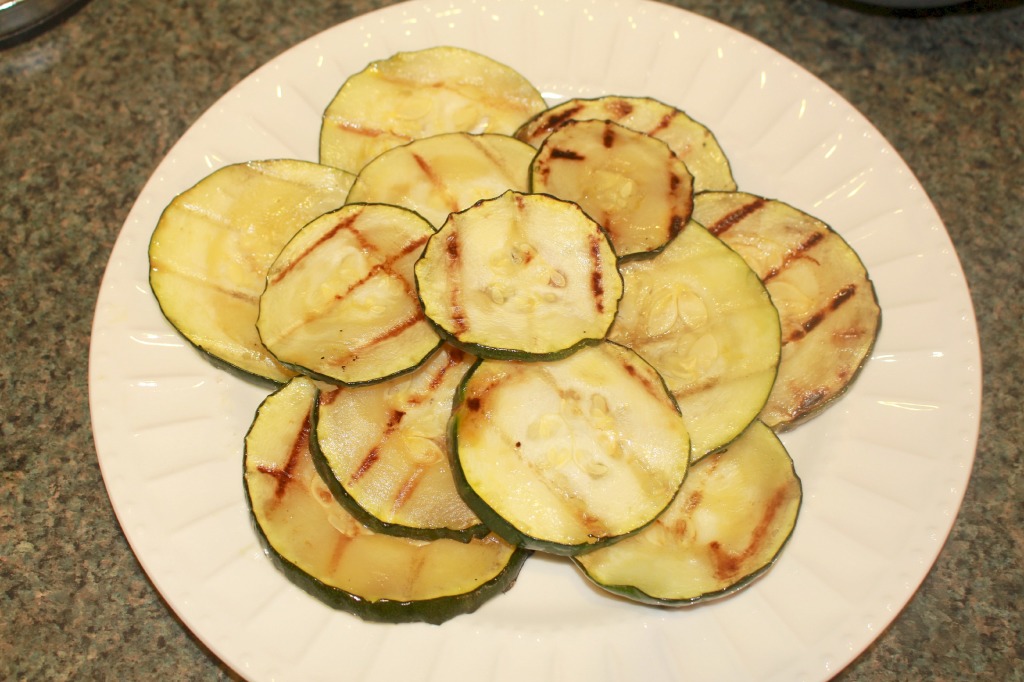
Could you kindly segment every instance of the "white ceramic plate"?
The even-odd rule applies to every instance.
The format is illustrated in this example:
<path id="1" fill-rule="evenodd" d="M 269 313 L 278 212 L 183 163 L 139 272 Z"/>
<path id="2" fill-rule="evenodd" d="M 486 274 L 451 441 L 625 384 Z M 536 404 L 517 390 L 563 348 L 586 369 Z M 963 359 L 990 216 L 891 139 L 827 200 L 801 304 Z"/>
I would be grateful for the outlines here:
<path id="1" fill-rule="evenodd" d="M 188 627 L 235 671 L 254 680 L 560 680 L 811 680 L 828 678 L 845 666 L 894 619 L 930 568 L 956 516 L 973 462 L 980 411 L 980 360 L 973 311 L 958 260 L 938 214 L 903 161 L 873 127 L 835 92 L 777 53 L 729 28 L 672 7 L 634 0 L 417 0 L 359 17 L 301 43 L 252 74 L 200 118 L 163 161 L 138 198 L 117 241 L 101 288 L 92 337 L 90 378 L 94 436 L 106 486 L 129 543 L 162 595 Z M 451 43 L 483 52 L 518 69 L 552 99 L 610 93 L 648 95 L 678 105 L 713 129 L 729 156 L 741 189 L 785 200 L 828 221 L 861 253 L 876 284 L 885 322 L 873 356 L 851 391 L 830 410 L 785 437 L 804 483 L 805 502 L 796 532 L 774 569 L 748 589 L 725 600 L 683 610 L 658 610 L 617 601 L 590 588 L 567 562 L 533 557 L 513 591 L 445 625 L 370 625 L 321 605 L 284 579 L 261 552 L 247 516 L 241 481 L 241 441 L 264 391 L 217 370 L 189 347 L 163 319 L 147 284 L 147 242 L 162 209 L 174 195 L 226 163 L 273 157 L 316 158 L 321 112 L 346 76 L 396 51 Z"/>

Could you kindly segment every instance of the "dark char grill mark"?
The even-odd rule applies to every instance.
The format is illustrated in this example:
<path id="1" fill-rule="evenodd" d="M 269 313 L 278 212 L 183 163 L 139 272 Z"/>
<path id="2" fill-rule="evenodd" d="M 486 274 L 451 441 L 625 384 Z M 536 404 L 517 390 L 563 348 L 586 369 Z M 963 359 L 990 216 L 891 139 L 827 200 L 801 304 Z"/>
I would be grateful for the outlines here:
<path id="1" fill-rule="evenodd" d="M 719 236 L 752 214 L 765 206 L 766 200 L 762 198 L 757 198 L 749 203 L 733 211 L 711 225 L 707 228 L 713 235 Z"/>
<path id="2" fill-rule="evenodd" d="M 826 319 L 828 315 L 835 311 L 846 302 L 852 298 L 856 292 L 856 285 L 849 284 L 838 291 L 824 308 L 818 311 L 813 315 L 802 323 L 800 327 L 793 331 L 784 342 L 786 343 L 797 341 L 808 335 Z"/>

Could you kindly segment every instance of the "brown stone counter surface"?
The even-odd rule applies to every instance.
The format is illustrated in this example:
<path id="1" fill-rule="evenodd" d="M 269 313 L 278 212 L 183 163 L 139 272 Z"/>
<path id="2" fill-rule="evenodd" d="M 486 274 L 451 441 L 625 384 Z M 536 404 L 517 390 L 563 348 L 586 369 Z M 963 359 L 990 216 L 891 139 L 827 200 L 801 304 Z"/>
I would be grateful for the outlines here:
<path id="1" fill-rule="evenodd" d="M 49 31 L 0 51 L 0 312 L 3 333 L 0 376 L 0 680 L 209 680 L 235 677 L 182 626 L 145 576 L 119 528 L 101 479 L 90 427 L 87 380 L 90 327 L 101 275 L 118 231 L 148 176 L 196 117 L 252 70 L 289 47 L 339 22 L 389 3 L 385 0 L 211 1 L 93 0 Z M 1018 1 L 981 0 L 942 10 L 902 13 L 825 0 L 676 0 L 672 3 L 730 25 L 786 54 L 836 89 L 875 124 L 914 170 L 946 223 L 972 288 L 984 361 L 984 398 L 977 458 L 962 510 L 939 558 L 913 599 L 870 648 L 836 678 L 843 680 L 1024 680 L 1024 481 L 1022 475 L 1024 352 L 1024 6 Z"/>

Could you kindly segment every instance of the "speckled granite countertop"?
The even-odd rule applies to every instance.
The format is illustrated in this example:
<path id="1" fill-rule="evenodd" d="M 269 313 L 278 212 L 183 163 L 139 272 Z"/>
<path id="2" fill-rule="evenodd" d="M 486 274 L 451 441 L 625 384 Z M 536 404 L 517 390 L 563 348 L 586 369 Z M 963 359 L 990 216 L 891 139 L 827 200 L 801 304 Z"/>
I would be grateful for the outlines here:
<path id="1" fill-rule="evenodd" d="M 245 75 L 275 55 L 318 31 L 389 2 L 306 0 L 178 2 L 95 0 L 45 34 L 0 52 L 0 308 L 4 315 L 0 397 L 0 678 L 9 680 L 172 679 L 230 679 L 232 674 L 179 623 L 142 572 L 119 527 L 101 481 L 91 430 L 86 379 L 90 326 L 100 278 L 119 229 L 148 176 L 192 121 Z M 780 50 L 834 87 L 877 126 L 916 172 L 947 225 L 970 283 L 979 323 L 985 370 L 981 435 L 972 480 L 950 538 L 922 586 L 894 623 L 838 679 L 1024 680 L 1024 573 L 1024 502 L 1022 474 L 1024 354 L 1024 7 L 1018 2 L 979 1 L 943 11 L 904 15 L 822 0 L 675 0 L 675 4 L 722 21 Z"/>

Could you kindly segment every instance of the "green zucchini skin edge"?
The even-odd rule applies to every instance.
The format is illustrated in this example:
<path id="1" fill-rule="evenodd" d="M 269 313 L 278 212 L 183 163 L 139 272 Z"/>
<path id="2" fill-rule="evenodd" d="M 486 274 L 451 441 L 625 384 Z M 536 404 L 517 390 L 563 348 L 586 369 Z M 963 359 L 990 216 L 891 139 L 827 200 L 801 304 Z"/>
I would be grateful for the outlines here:
<path id="1" fill-rule="evenodd" d="M 691 606 L 729 596 L 747 587 L 770 570 L 777 560 L 792 534 L 792 528 L 779 552 L 773 559 L 755 571 L 745 576 L 734 584 L 720 590 L 702 594 L 692 598 L 679 600 L 665 599 L 654 597 L 633 586 L 625 585 L 612 585 L 602 584 L 593 579 L 578 561 L 573 562 L 583 575 L 593 584 L 604 591 L 626 598 L 630 601 L 650 606 L 675 607 L 682 607 Z"/>
<path id="2" fill-rule="evenodd" d="M 627 533 L 611 537 L 603 538 L 595 542 L 573 545 L 542 540 L 523 533 L 490 507 L 473 489 L 465 477 L 460 464 L 458 454 L 458 433 L 459 419 L 457 408 L 464 402 L 466 385 L 476 369 L 486 358 L 480 357 L 470 368 L 462 379 L 453 399 L 452 417 L 448 423 L 449 455 L 457 489 L 465 502 L 490 530 L 511 544 L 524 548 L 562 556 L 578 556 L 597 549 L 607 547 L 638 533 L 656 520 L 657 515 L 647 523 Z M 662 385 L 667 395 L 675 406 L 675 400 L 662 379 Z M 670 506 L 682 487 L 681 482 L 680 487 L 664 507 Z M 619 345 L 614 342 L 605 340 L 604 343 Z M 647 361 L 637 356 L 642 362 Z"/>
<path id="3" fill-rule="evenodd" d="M 458 462 L 457 434 L 459 418 L 454 414 L 449 423 L 450 456 L 457 489 L 470 509 L 496 534 L 519 549 L 524 548 L 560 555 L 568 555 L 580 551 L 579 547 L 550 542 L 543 542 L 521 532 L 498 514 L 478 496 L 468 483 Z"/>
<path id="4" fill-rule="evenodd" d="M 178 336 L 214 367 L 246 382 L 270 389 L 276 389 L 286 384 L 287 380 L 280 382 L 269 377 L 246 370 L 214 354 L 188 337 L 178 329 L 167 315 L 159 298 L 153 295 L 162 316 L 175 331 Z M 151 292 L 155 291 L 152 279 L 155 271 L 150 267 L 147 274 L 147 281 Z M 152 248 L 155 233 L 151 235 L 147 250 L 147 255 Z"/>
<path id="5" fill-rule="evenodd" d="M 477 524 L 464 529 L 436 528 L 419 528 L 384 522 L 362 507 L 344 488 L 336 477 L 319 445 L 317 434 L 319 402 L 321 393 L 318 388 L 310 418 L 310 451 L 315 468 L 336 500 L 354 517 L 361 523 L 377 533 L 421 540 L 450 539 L 465 543 L 485 536 L 491 531 L 485 523 Z"/>
<path id="6" fill-rule="evenodd" d="M 418 601 L 402 601 L 388 600 L 370 601 L 342 589 L 325 584 L 296 566 L 273 549 L 251 512 L 250 519 L 264 552 L 276 567 L 295 585 L 332 608 L 350 613 L 366 621 L 394 624 L 420 622 L 439 625 L 457 616 L 473 612 L 492 598 L 506 592 L 514 586 L 523 565 L 532 552 L 517 547 L 503 570 L 497 575 L 469 593 Z M 251 510 L 252 503 L 246 486 L 245 492 L 247 504 Z"/>
<path id="7" fill-rule="evenodd" d="M 269 377 L 246 370 L 216 355 L 178 332 L 178 337 L 187 342 L 188 346 L 197 352 L 197 354 L 217 370 L 224 372 L 247 383 L 271 390 L 276 390 L 287 384 L 291 377 L 282 381 L 277 381 Z M 161 313 L 173 329 L 174 326 L 161 308 Z"/>
<path id="8" fill-rule="evenodd" d="M 466 342 L 455 337 L 433 321 L 427 318 L 442 339 L 442 343 L 446 342 L 480 359 L 488 359 L 506 361 L 537 362 L 555 361 L 569 356 L 586 347 L 606 342 L 605 336 L 597 338 L 585 338 L 578 341 L 569 347 L 546 353 L 534 353 L 514 349 L 498 348 L 485 345 Z"/>
<path id="9" fill-rule="evenodd" d="M 783 433 L 794 429 L 812 420 L 830 408 L 849 392 L 860 376 L 864 368 L 870 359 L 876 345 L 882 326 L 882 316 L 879 314 L 877 332 L 868 346 L 864 357 L 854 369 L 850 379 L 843 388 L 826 399 L 816 404 L 809 410 L 796 418 L 772 427 L 777 433 Z"/>
<path id="10" fill-rule="evenodd" d="M 601 539 L 592 543 L 584 543 L 572 545 L 542 540 L 523 533 L 503 518 L 473 491 L 458 465 L 457 442 L 458 417 L 454 416 L 449 425 L 450 431 L 451 454 L 453 458 L 453 470 L 458 491 L 466 503 L 491 531 L 508 542 L 520 548 L 539 551 L 549 554 L 571 557 L 581 555 L 594 550 L 607 547 L 640 532 L 658 517 L 652 518 L 648 523 L 621 535 Z"/>
<path id="11" fill-rule="evenodd" d="M 411 366 L 386 375 L 361 381 L 352 381 L 344 382 L 336 378 L 321 374 L 299 365 L 286 362 L 274 356 L 281 365 L 295 372 L 320 382 L 340 387 L 354 387 L 371 385 L 396 378 L 415 371 L 427 363 L 444 344 L 445 338 L 439 335 L 437 344 L 421 359 Z"/>
<path id="12" fill-rule="evenodd" d="M 244 484 L 246 459 L 242 457 L 242 486 L 251 524 L 265 555 L 288 580 L 301 589 L 332 608 L 352 614 L 365 621 L 394 624 L 420 622 L 439 625 L 457 616 L 474 612 L 491 599 L 511 589 L 517 580 L 520 570 L 532 552 L 516 547 L 502 571 L 470 592 L 424 600 L 399 601 L 386 599 L 371 601 L 345 590 L 325 584 L 292 563 L 273 548 L 256 519 L 248 486 Z M 251 423 L 246 433 L 246 439 L 253 428 Z M 311 421 L 316 410 L 311 408 Z"/>

